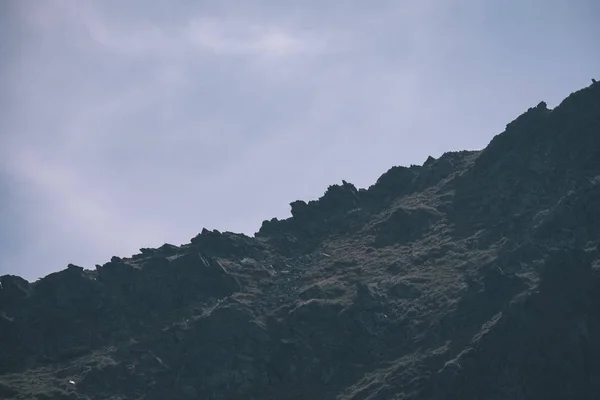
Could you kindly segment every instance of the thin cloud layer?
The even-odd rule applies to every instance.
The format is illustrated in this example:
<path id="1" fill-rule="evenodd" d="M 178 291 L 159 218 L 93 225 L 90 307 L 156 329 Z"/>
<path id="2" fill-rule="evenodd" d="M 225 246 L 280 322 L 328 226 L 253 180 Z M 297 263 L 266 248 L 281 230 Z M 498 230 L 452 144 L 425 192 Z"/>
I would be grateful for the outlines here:
<path id="1" fill-rule="evenodd" d="M 289 216 L 288 202 L 319 197 L 329 184 L 347 180 L 366 187 L 392 165 L 418 163 L 449 150 L 482 147 L 523 109 L 545 99 L 550 105 L 586 83 L 600 67 L 594 40 L 600 33 L 592 16 L 600 10 L 594 1 L 517 2 L 487 5 L 482 2 L 380 2 L 376 6 L 354 0 L 340 4 L 308 1 L 285 5 L 269 0 L 241 4 L 232 2 L 84 1 L 22 1 L 6 6 L 1 27 L 6 58 L 0 63 L 0 79 L 5 89 L 0 97 L 0 189 L 6 194 L 0 203 L 0 274 L 13 273 L 32 279 L 60 269 L 70 262 L 90 267 L 115 255 L 128 256 L 141 247 L 185 243 L 204 227 L 253 234 L 265 218 Z"/>

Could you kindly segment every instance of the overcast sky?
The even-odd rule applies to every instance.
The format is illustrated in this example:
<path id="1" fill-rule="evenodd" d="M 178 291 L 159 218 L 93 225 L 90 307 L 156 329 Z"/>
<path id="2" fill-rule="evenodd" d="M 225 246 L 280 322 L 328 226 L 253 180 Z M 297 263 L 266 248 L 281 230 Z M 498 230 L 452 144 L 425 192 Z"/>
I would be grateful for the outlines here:
<path id="1" fill-rule="evenodd" d="M 112 255 L 130 256 L 143 247 L 188 243 L 203 227 L 254 234 L 264 219 L 289 217 L 289 203 L 297 199 L 310 200 L 321 196 L 329 185 L 345 180 L 366 188 L 393 165 L 422 164 L 429 154 L 438 157 L 445 151 L 482 148 L 514 118 L 543 99 L 552 107 L 570 93 L 600 78 L 600 4 L 599 0 L 503 0 L 290 1 L 38 0 L 2 0 L 0 10 L 0 274 L 16 274 L 32 280 L 63 268 L 70 262 L 90 268 L 108 261 Z"/>

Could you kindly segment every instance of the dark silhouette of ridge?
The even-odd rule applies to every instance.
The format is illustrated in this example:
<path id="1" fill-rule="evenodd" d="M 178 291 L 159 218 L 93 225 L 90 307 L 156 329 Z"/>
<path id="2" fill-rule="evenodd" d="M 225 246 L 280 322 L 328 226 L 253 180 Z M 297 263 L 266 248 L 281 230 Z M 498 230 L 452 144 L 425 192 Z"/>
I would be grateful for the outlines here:
<path id="1" fill-rule="evenodd" d="M 129 258 L 116 257 L 90 271 L 72 264 L 33 283 L 12 275 L 0 276 L 0 399 L 420 399 L 596 399 L 600 390 L 600 87 L 594 79 L 590 86 L 573 93 L 552 110 L 543 101 L 514 120 L 481 151 L 448 152 L 437 159 L 429 157 L 422 166 L 392 167 L 367 189 L 358 189 L 349 182 L 330 186 L 318 200 L 291 202 L 291 218 L 266 220 L 254 236 L 204 229 L 187 244 L 146 248 Z"/>

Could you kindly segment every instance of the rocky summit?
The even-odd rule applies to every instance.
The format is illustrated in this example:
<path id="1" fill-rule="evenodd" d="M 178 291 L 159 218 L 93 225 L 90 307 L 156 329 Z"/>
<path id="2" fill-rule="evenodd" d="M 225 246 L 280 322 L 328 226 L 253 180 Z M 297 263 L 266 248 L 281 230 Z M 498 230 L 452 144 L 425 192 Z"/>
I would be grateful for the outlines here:
<path id="1" fill-rule="evenodd" d="M 129 258 L 115 257 L 91 271 L 75 265 L 31 283 L 12 274 L 0 277 L 0 399 L 308 399 L 370 400 L 405 399 L 541 399 L 600 399 L 600 82 L 568 95 L 554 110 L 542 102 L 512 121 L 483 151 L 450 152 L 417 166 L 391 168 L 366 190 L 347 182 L 329 187 L 320 200 L 291 202 L 291 219 L 265 221 L 254 237 L 205 229 L 188 244 L 146 248 Z"/>

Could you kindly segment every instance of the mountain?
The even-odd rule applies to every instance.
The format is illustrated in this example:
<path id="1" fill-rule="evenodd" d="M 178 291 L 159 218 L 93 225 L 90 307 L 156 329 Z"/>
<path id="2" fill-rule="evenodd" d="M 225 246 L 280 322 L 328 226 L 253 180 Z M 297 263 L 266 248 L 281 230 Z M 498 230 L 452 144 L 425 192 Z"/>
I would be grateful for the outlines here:
<path id="1" fill-rule="evenodd" d="M 600 86 L 599 82 L 573 93 L 552 111 L 542 102 L 517 118 L 482 151 L 449 152 L 420 166 L 392 167 L 366 190 L 345 182 L 330 186 L 320 200 L 291 202 L 291 219 L 265 221 L 254 237 L 204 229 L 190 244 L 145 248 L 130 258 L 115 257 L 91 271 L 74 265 L 32 283 L 13 275 L 0 276 L 0 399 L 340 399 L 349 400 L 428 399 L 597 399 L 600 392 Z"/>

